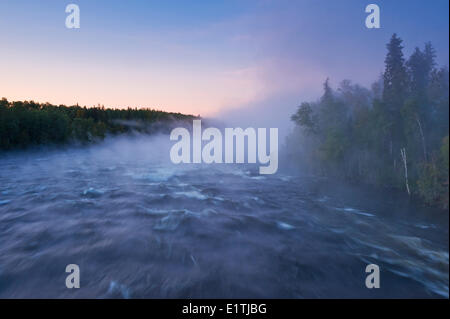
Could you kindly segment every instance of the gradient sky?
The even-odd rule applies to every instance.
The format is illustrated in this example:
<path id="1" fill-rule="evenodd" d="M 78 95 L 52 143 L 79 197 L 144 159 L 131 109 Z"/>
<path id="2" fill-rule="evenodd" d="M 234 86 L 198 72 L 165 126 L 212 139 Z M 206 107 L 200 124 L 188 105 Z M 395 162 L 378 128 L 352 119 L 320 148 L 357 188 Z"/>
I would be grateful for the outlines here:
<path id="1" fill-rule="evenodd" d="M 317 98 L 321 92 L 321 85 L 327 76 L 335 84 L 346 78 L 367 86 L 376 79 L 382 70 L 386 44 L 394 31 L 404 40 L 405 54 L 431 40 L 438 52 L 438 64 L 448 65 L 449 53 L 449 0 L 392 0 L 388 1 L 374 0 L 312 0 L 296 1 L 270 0 L 240 1 L 236 0 L 172 1 L 56 0 L 29 1 L 19 0 L 0 0 L 0 95 L 12 100 L 32 100 L 57 104 L 103 105 L 111 107 L 151 107 L 165 110 L 209 116 L 230 110 L 252 109 L 298 105 L 300 101 Z M 81 29 L 65 29 L 65 6 L 70 3 L 79 4 L 81 13 Z M 371 3 L 377 3 L 381 9 L 381 29 L 366 29 L 364 22 L 366 17 L 365 6 Z"/>

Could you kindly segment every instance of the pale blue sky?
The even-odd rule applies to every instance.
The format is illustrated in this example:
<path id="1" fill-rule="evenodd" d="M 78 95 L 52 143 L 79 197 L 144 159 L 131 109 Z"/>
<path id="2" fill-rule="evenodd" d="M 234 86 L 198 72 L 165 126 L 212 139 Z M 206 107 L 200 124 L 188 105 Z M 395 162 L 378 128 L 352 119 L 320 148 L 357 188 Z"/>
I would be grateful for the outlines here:
<path id="1" fill-rule="evenodd" d="M 184 1 L 43 0 L 39 1 L 13 0 L 0 0 L 0 65 L 3 75 L 0 80 L 0 95 L 13 100 L 32 99 L 42 102 L 114 106 L 145 106 L 183 112 L 207 115 L 226 110 L 279 102 L 289 104 L 319 96 L 324 78 L 330 77 L 333 84 L 347 78 L 368 86 L 382 72 L 386 44 L 394 31 L 404 40 L 406 55 L 426 41 L 431 41 L 437 50 L 439 64 L 448 65 L 449 4 L 447 0 L 413 0 L 379 1 L 348 0 L 344 1 L 324 0 Z M 65 28 L 65 6 L 70 3 L 79 4 L 81 12 L 81 30 L 69 30 Z M 375 3 L 381 7 L 381 30 L 365 28 L 365 5 Z"/>

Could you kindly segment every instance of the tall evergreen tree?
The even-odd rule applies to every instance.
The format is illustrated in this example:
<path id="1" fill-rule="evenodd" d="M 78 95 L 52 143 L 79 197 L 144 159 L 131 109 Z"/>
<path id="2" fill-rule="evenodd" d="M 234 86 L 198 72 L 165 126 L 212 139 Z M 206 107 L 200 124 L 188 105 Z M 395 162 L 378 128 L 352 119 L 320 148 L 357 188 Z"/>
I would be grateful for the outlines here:
<path id="1" fill-rule="evenodd" d="M 388 52 L 385 61 L 385 71 L 383 76 L 384 82 L 383 95 L 383 99 L 390 110 L 399 109 L 403 104 L 406 94 L 408 85 L 406 68 L 402 48 L 403 50 L 402 40 L 394 33 L 390 41 L 387 45 Z"/>
<path id="2" fill-rule="evenodd" d="M 404 131 L 401 111 L 407 94 L 408 84 L 408 79 L 403 52 L 402 40 L 394 33 L 390 41 L 387 45 L 388 52 L 385 61 L 385 71 L 383 75 L 383 100 L 386 114 L 384 118 L 389 122 L 385 124 L 389 127 L 388 145 L 387 145 L 389 153 L 394 159 L 393 163 L 395 169 L 396 163 L 396 155 L 400 148 L 403 147 L 404 141 Z"/>

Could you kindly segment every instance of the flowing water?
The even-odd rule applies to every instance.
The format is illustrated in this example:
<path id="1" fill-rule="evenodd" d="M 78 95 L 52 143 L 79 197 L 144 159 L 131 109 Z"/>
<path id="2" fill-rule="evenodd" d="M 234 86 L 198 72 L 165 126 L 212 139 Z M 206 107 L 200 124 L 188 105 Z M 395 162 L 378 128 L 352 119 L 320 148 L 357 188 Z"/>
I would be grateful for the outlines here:
<path id="1" fill-rule="evenodd" d="M 309 177 L 294 176 L 281 172 L 271 176 L 258 174 L 257 167 L 241 165 L 169 165 L 167 137 L 155 138 L 118 139 L 90 147 L 48 151 L 42 150 L 8 153 L 0 156 L 0 298 L 7 298 L 252 298 L 359 298 L 448 297 L 449 268 L 448 213 L 412 204 L 395 194 L 375 192 L 356 187 L 333 185 L 328 181 Z M 365 285 L 365 266 L 375 262 L 380 268 L 380 289 L 368 289 Z M 68 289 L 65 285 L 67 264 L 76 264 L 80 266 L 81 289 Z"/>

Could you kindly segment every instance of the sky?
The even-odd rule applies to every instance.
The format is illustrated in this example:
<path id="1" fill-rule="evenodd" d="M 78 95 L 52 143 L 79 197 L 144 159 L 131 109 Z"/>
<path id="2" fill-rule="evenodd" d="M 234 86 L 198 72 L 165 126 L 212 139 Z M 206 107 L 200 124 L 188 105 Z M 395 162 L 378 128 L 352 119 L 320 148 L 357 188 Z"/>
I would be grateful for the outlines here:
<path id="1" fill-rule="evenodd" d="M 30 1 L 20 0 L 0 0 L 0 96 L 13 100 L 31 100 L 56 104 L 117 107 L 146 107 L 205 116 L 222 116 L 236 119 L 248 117 L 287 118 L 300 102 L 317 98 L 321 95 L 322 84 L 328 76 L 334 86 L 345 78 L 368 87 L 382 73 L 387 41 L 395 31 L 404 41 L 404 52 L 407 57 L 416 46 L 423 46 L 424 42 L 431 41 L 437 50 L 439 65 L 449 65 L 449 0 L 345 0 L 272 0 L 208 0 L 177 1 L 55 0 Z M 367 29 L 365 7 L 371 3 L 379 5 L 381 12 L 381 29 Z M 81 29 L 67 29 L 65 7 L 71 3 L 80 5 Z"/>

